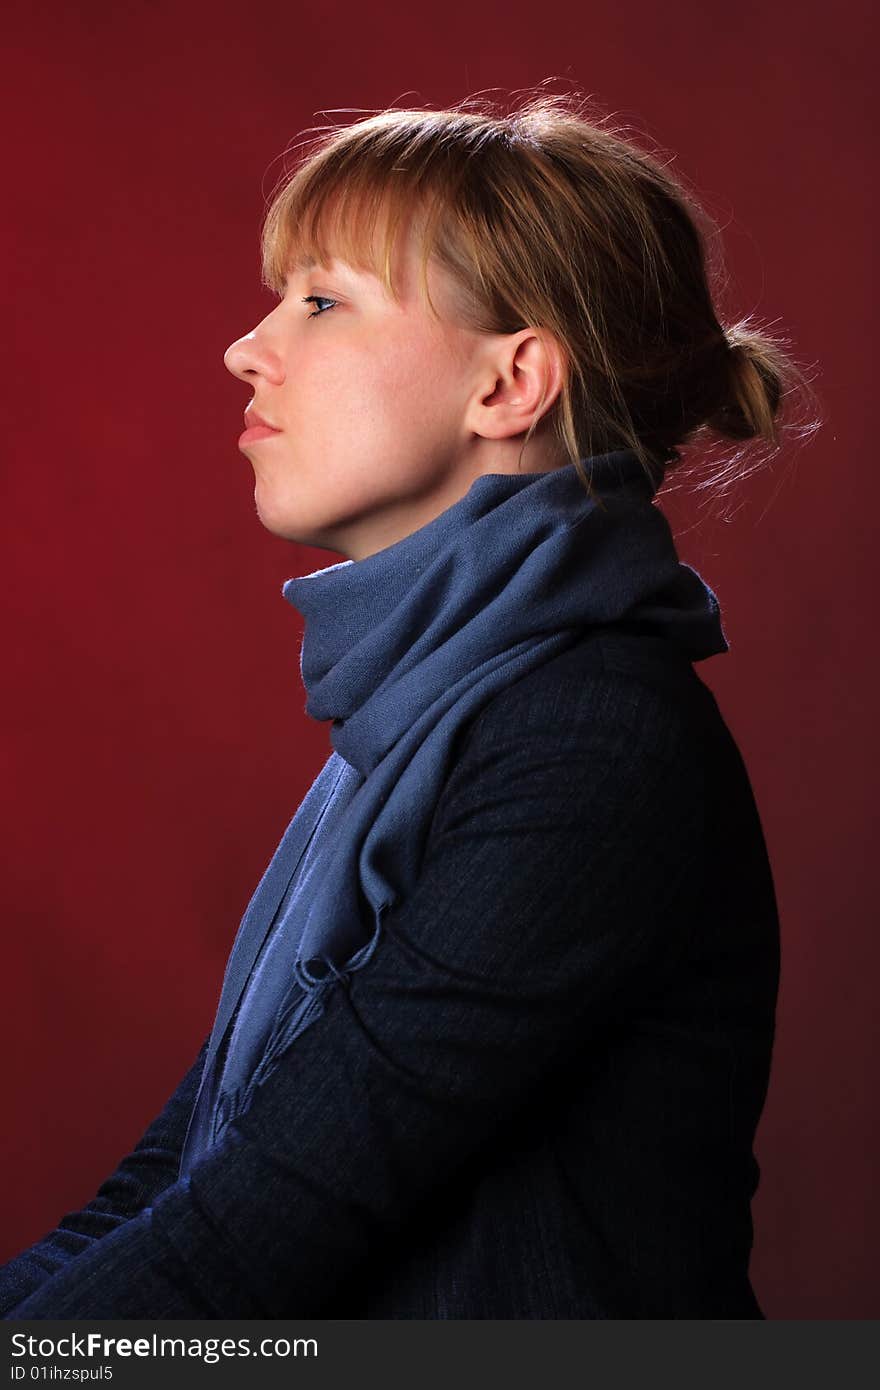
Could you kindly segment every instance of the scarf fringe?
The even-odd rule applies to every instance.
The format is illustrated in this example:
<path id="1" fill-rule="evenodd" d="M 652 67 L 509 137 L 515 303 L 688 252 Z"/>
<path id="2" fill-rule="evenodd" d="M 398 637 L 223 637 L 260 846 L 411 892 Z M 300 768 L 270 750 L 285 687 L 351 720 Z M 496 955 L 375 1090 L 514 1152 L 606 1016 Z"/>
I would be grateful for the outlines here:
<path id="1" fill-rule="evenodd" d="M 278 1064 L 282 1055 L 299 1034 L 318 1018 L 323 1011 L 328 988 L 342 975 L 332 965 L 330 974 L 305 991 L 298 980 L 294 981 L 276 1018 L 260 1062 L 246 1084 L 220 1098 L 215 1115 L 212 1142 L 216 1142 L 226 1128 L 250 1106 L 255 1089 L 271 1076 Z"/>

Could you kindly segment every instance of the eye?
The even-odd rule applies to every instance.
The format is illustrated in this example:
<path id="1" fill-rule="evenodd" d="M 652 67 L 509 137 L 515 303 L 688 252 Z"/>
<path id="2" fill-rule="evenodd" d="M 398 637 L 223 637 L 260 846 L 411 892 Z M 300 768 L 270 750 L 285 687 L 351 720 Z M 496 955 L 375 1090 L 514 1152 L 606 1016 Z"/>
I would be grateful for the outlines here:
<path id="1" fill-rule="evenodd" d="M 321 301 L 326 305 L 332 308 L 338 302 L 328 297 L 317 295 L 310 295 L 302 299 L 302 303 L 309 303 Z M 312 314 L 308 315 L 309 318 L 317 316 L 327 311 L 327 308 L 318 308 Z"/>

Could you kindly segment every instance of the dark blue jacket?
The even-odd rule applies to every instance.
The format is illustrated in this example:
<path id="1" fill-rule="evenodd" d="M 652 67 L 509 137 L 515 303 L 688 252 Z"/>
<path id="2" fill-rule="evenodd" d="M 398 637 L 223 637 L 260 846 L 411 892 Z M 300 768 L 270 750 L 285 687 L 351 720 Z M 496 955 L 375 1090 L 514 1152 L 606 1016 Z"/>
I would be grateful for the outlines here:
<path id="1" fill-rule="evenodd" d="M 0 1309 L 13 1318 L 761 1318 L 747 1273 L 752 1237 L 750 1202 L 759 1178 L 752 1142 L 768 1084 L 779 970 L 778 910 L 761 825 L 743 760 L 708 687 L 670 641 L 630 628 L 591 629 L 582 641 L 499 693 L 464 729 L 429 832 L 418 889 L 390 912 L 370 963 L 334 983 L 325 1013 L 291 1045 L 248 1109 L 183 1181 L 177 1168 L 205 1049 L 144 1137 L 91 1202 L 0 1272 Z"/>

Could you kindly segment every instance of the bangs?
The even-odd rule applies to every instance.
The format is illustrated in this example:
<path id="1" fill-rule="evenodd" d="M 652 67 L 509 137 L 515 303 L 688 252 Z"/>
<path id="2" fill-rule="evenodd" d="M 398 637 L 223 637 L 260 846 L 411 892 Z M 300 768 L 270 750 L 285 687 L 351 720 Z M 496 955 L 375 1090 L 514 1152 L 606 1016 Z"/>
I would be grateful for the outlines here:
<path id="1" fill-rule="evenodd" d="M 401 301 L 395 273 L 400 233 L 414 232 L 421 246 L 420 281 L 423 295 L 431 305 L 427 281 L 427 265 L 436 244 L 437 208 L 431 216 L 429 200 L 408 180 L 399 176 L 392 181 L 377 171 L 303 168 L 273 198 L 261 234 L 262 284 L 281 297 L 285 292 L 287 275 L 314 266 L 328 266 L 333 259 L 343 260 L 356 269 L 376 275 L 391 298 Z"/>

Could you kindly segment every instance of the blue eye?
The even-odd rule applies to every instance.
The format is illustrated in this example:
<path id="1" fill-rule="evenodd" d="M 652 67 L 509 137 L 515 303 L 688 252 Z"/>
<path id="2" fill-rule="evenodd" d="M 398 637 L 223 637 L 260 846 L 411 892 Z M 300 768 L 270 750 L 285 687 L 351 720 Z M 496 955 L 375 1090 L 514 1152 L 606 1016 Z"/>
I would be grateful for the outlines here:
<path id="1" fill-rule="evenodd" d="M 325 296 L 315 295 L 310 295 L 302 299 L 302 303 L 309 303 L 321 301 L 331 308 L 338 302 Z M 328 310 L 319 308 L 307 317 L 314 317 Z"/>

